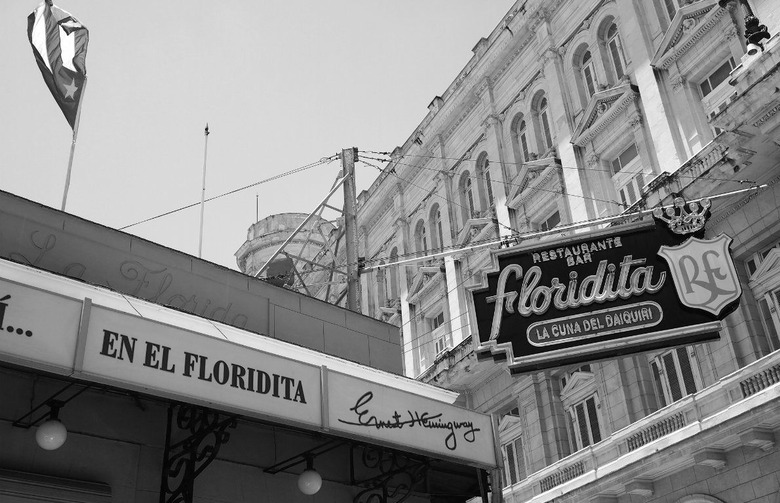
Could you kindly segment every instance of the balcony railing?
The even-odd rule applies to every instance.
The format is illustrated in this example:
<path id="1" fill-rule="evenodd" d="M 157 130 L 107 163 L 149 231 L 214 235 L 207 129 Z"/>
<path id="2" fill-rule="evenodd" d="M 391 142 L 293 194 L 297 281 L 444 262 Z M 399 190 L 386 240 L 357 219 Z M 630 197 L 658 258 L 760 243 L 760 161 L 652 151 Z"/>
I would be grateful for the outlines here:
<path id="1" fill-rule="evenodd" d="M 775 352 L 742 368 L 697 393 L 683 398 L 614 433 L 600 442 L 577 452 L 529 475 L 526 479 L 504 489 L 505 499 L 535 503 L 545 502 L 572 491 L 625 466 L 653 455 L 656 451 L 675 444 L 708 430 L 714 431 L 736 414 L 748 411 L 763 404 L 774 396 L 780 396 L 779 388 L 769 389 L 780 384 L 780 350 Z M 760 395 L 769 392 L 770 397 Z"/>
<path id="2" fill-rule="evenodd" d="M 769 368 L 759 372 L 739 382 L 744 399 L 768 387 L 780 382 L 780 363 Z"/>
<path id="3" fill-rule="evenodd" d="M 571 480 L 581 475 L 585 472 L 585 465 L 584 461 L 578 461 L 570 465 L 566 466 L 554 473 L 546 477 L 540 481 L 540 484 L 542 491 L 546 491 Z"/>
<path id="4" fill-rule="evenodd" d="M 685 415 L 681 412 L 671 416 L 663 418 L 637 433 L 631 436 L 626 440 L 627 450 L 632 451 L 648 443 L 658 439 L 668 434 L 680 429 L 686 425 Z"/>

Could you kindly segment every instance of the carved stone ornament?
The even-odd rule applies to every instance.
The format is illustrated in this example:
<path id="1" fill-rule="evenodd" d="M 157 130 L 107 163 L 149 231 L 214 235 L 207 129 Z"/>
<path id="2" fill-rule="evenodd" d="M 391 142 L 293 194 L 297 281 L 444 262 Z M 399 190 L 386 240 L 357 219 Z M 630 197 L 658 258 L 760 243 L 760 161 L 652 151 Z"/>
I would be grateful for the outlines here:
<path id="1" fill-rule="evenodd" d="M 641 127 L 642 123 L 642 119 L 641 115 L 638 115 L 638 114 L 631 117 L 628 122 L 631 127 L 635 130 L 640 127 Z"/>
<path id="2" fill-rule="evenodd" d="M 583 30 L 587 30 L 589 29 L 591 24 L 591 20 L 590 18 L 586 18 L 582 23 L 582 28 Z"/>
<path id="3" fill-rule="evenodd" d="M 546 62 L 553 61 L 559 56 L 558 51 L 554 48 L 549 48 L 544 52 L 543 57 Z"/>
<path id="4" fill-rule="evenodd" d="M 683 33 L 689 33 L 696 26 L 697 22 L 695 18 L 686 18 L 686 19 L 682 21 L 682 27 Z"/>
<path id="5" fill-rule="evenodd" d="M 684 77 L 680 75 L 676 75 L 669 80 L 671 84 L 673 92 L 678 93 L 683 90 L 685 85 L 686 81 Z"/>

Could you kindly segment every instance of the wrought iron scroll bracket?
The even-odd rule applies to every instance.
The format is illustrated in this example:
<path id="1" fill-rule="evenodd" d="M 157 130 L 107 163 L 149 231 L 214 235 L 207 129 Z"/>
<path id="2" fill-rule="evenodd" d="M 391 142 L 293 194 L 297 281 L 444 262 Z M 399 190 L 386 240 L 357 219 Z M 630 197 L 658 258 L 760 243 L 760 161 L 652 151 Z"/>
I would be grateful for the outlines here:
<path id="1" fill-rule="evenodd" d="M 192 503 L 194 496 L 194 482 L 198 475 L 216 458 L 222 445 L 229 441 L 230 435 L 227 429 L 236 427 L 237 421 L 236 416 L 225 415 L 209 409 L 188 404 L 180 404 L 169 408 L 164 456 L 161 481 L 160 503 Z"/>
<path id="2" fill-rule="evenodd" d="M 350 460 L 351 484 L 364 488 L 353 499 L 353 503 L 402 503 L 412 496 L 416 486 L 425 486 L 429 468 L 428 463 L 422 460 L 387 449 L 362 445 L 354 445 L 351 451 Z M 360 462 L 361 466 L 356 466 L 356 458 Z"/>

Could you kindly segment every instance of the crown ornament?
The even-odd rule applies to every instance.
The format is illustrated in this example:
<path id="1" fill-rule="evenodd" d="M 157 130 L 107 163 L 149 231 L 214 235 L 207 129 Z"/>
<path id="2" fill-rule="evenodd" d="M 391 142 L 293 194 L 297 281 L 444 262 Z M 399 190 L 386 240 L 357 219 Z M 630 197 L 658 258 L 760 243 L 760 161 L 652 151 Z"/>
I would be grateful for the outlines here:
<path id="1" fill-rule="evenodd" d="M 664 208 L 660 207 L 654 209 L 653 214 L 655 218 L 666 223 L 671 231 L 676 234 L 683 235 L 694 233 L 704 228 L 711 203 L 708 198 L 703 198 L 699 201 L 687 202 L 680 196 L 674 198 L 672 205 Z"/>

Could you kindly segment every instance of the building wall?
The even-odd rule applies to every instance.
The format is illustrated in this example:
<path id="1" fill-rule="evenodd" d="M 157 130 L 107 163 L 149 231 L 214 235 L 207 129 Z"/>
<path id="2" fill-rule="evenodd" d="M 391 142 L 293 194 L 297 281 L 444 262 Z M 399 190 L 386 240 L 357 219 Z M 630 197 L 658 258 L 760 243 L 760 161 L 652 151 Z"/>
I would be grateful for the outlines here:
<path id="1" fill-rule="evenodd" d="M 688 402 L 739 384 L 747 368 L 758 375 L 776 365 L 780 324 L 773 298 L 775 262 L 780 266 L 780 252 L 771 251 L 780 240 L 778 192 L 780 141 L 777 112 L 779 6 L 774 2 L 753 0 L 752 9 L 773 36 L 757 58 L 745 57 L 744 8 L 736 1 L 721 8 L 717 1 L 528 1 L 517 2 L 491 33 L 476 43 L 473 57 L 445 91 L 431 102 L 428 115 L 391 157 L 382 175 L 359 199 L 358 218 L 362 231 L 361 241 L 368 266 L 390 263 L 390 250 L 397 249 L 399 258 L 420 257 L 418 262 L 386 268 L 381 282 L 362 282 L 372 296 L 394 274 L 400 286 L 388 300 L 399 305 L 399 314 L 365 307 L 366 314 L 398 324 L 402 333 L 405 371 L 410 376 L 461 391 L 470 407 L 495 414 L 505 465 L 501 484 L 506 501 L 725 501 L 774 501 L 780 488 L 775 447 L 764 450 L 746 446 L 744 432 L 761 425 L 776 439 L 779 423 L 757 411 L 738 417 L 724 417 L 723 410 L 755 403 L 739 396 L 697 412 L 717 419 L 689 418 Z M 469 290 L 492 267 L 490 251 L 520 241 L 543 240 L 539 230 L 669 204 L 678 193 L 688 200 L 714 195 L 706 236 L 729 235 L 744 293 L 739 308 L 725 320 L 720 340 L 513 377 L 499 363 L 474 361 L 470 355 Z M 656 451 L 626 449 L 626 432 L 675 423 L 677 417 L 688 418 L 671 429 L 700 425 L 702 433 L 682 439 L 667 431 Z M 722 420 L 715 429 L 730 430 L 725 444 L 703 434 L 708 423 Z M 438 230 L 429 215 L 438 204 L 442 208 L 443 240 L 430 239 Z M 684 446 L 688 455 L 672 463 L 674 449 Z M 712 460 L 699 452 L 714 445 L 719 450 Z M 624 468 L 613 470 L 616 460 L 631 458 Z M 767 183 L 758 190 L 721 195 Z M 699 493 L 712 499 L 680 499 Z M 677 470 L 672 474 L 664 472 L 664 461 Z M 435 316 L 444 312 L 443 330 Z M 446 258 L 429 256 L 451 250 Z M 640 467 L 645 462 L 649 467 L 643 478 Z M 514 483 L 508 472 L 519 472 Z M 618 38 L 609 29 L 614 22 Z"/>
<path id="2" fill-rule="evenodd" d="M 329 304 L 187 255 L 113 229 L 109 229 L 4 192 L 0 191 L 0 257 L 109 288 L 123 293 L 248 330 L 392 372 L 401 373 L 400 343 L 396 328 L 359 313 L 337 308 Z"/>

